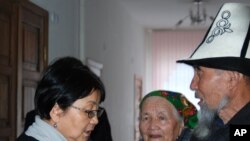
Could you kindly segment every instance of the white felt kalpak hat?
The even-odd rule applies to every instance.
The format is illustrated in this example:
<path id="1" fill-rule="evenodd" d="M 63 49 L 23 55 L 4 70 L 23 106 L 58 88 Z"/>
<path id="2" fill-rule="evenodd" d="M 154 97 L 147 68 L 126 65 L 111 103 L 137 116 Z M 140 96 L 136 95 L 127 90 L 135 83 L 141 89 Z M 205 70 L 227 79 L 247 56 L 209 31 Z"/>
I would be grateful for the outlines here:
<path id="1" fill-rule="evenodd" d="M 225 3 L 220 9 L 217 15 L 212 24 L 208 30 L 203 40 L 193 53 L 188 59 L 180 60 L 176 61 L 179 63 L 185 63 L 194 66 L 201 66 L 220 69 L 228 70 L 237 71 L 246 75 L 250 76 L 250 46 L 249 42 L 250 38 L 250 6 L 246 4 L 234 3 Z"/>

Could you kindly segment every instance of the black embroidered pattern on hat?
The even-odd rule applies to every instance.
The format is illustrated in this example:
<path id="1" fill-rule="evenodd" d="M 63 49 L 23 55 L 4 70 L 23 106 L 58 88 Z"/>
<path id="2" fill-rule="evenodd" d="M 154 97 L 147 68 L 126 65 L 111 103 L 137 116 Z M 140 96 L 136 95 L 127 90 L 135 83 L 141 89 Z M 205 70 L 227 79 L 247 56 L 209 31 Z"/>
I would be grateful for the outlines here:
<path id="1" fill-rule="evenodd" d="M 216 36 L 224 34 L 225 32 L 230 33 L 234 32 L 232 31 L 234 30 L 230 29 L 231 23 L 227 20 L 229 19 L 231 15 L 230 11 L 223 11 L 221 15 L 222 20 L 221 18 L 216 24 L 216 27 L 213 29 L 212 34 L 213 35 L 211 35 L 207 38 L 206 43 L 211 43 L 214 39 Z"/>

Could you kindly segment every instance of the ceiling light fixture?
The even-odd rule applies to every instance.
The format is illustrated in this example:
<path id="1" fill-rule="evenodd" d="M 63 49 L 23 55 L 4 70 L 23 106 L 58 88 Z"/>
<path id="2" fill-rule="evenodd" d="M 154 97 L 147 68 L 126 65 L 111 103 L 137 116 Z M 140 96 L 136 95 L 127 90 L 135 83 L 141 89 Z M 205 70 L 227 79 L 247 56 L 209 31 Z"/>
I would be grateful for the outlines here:
<path id="1" fill-rule="evenodd" d="M 205 7 L 202 1 L 203 0 L 193 0 L 193 4 L 191 8 L 190 7 L 189 15 L 186 16 L 178 21 L 176 24 L 177 27 L 181 25 L 187 18 L 189 18 L 191 22 L 191 25 L 203 25 L 205 24 L 207 19 L 210 19 L 211 21 L 215 18 L 211 16 L 209 16 L 207 15 Z"/>

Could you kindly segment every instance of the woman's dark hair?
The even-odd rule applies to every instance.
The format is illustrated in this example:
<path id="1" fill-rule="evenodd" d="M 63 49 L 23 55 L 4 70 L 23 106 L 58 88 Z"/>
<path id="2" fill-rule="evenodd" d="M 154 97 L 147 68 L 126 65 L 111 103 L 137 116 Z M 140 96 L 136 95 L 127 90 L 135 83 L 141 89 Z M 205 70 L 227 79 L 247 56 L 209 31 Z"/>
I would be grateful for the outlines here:
<path id="1" fill-rule="evenodd" d="M 41 79 L 38 84 L 35 95 L 35 107 L 37 114 L 39 114 L 42 119 L 49 119 L 51 118 L 49 113 L 55 104 L 58 104 L 61 109 L 65 110 L 77 100 L 85 97 L 91 94 L 92 90 L 98 90 L 101 95 L 101 103 L 105 98 L 105 89 L 103 84 L 99 77 L 96 75 L 86 66 L 79 60 L 75 58 L 71 57 L 63 57 L 65 58 L 60 58 L 56 60 L 50 65 L 48 67 L 44 72 Z"/>

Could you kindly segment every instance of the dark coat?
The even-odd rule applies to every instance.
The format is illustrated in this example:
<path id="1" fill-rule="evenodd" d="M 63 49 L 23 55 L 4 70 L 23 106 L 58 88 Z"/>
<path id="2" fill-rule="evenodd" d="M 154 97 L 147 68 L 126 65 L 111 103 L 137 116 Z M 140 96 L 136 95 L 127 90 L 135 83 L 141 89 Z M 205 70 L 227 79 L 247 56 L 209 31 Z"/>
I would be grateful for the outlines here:
<path id="1" fill-rule="evenodd" d="M 17 139 L 16 141 L 39 141 L 34 138 L 29 136 L 28 136 L 24 133 L 22 133 Z"/>
<path id="2" fill-rule="evenodd" d="M 223 124 L 221 119 L 218 118 L 220 117 L 216 117 L 211 127 L 211 130 L 212 132 L 208 138 L 202 140 L 198 139 L 194 136 L 191 137 L 190 141 L 230 141 L 230 125 L 250 125 L 250 102 L 247 104 L 237 113 L 235 115 L 226 125 Z"/>
<path id="3" fill-rule="evenodd" d="M 192 130 L 189 128 L 184 128 L 181 133 L 182 134 L 178 137 L 177 141 L 189 141 L 191 136 Z"/>
<path id="4" fill-rule="evenodd" d="M 99 117 L 99 121 L 98 123 L 95 127 L 90 136 L 90 140 L 93 141 L 112 141 L 111 129 L 107 114 L 104 108 L 104 111 L 100 118 Z"/>

